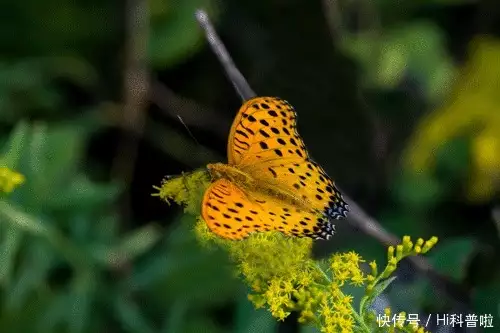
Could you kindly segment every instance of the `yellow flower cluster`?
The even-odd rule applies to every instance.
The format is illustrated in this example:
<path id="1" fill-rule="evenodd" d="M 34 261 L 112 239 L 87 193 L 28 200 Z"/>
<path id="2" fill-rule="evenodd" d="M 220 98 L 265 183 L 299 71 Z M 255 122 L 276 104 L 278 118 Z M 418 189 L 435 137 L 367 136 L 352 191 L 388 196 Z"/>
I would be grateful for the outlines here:
<path id="1" fill-rule="evenodd" d="M 10 169 L 6 167 L 0 167 L 0 192 L 7 193 L 11 193 L 14 189 L 20 185 L 25 182 L 25 177 L 21 174 Z"/>
<path id="2" fill-rule="evenodd" d="M 370 265 L 372 272 L 367 277 L 368 282 L 366 289 L 368 295 L 372 292 L 374 287 L 380 280 L 388 278 L 395 270 L 398 264 L 402 259 L 412 255 L 425 254 L 438 242 L 438 238 L 434 236 L 425 242 L 421 237 L 414 244 L 409 236 L 403 236 L 402 244 L 395 246 L 389 246 L 387 252 L 387 264 L 383 272 L 379 276 L 376 262 L 371 262 Z"/>
<path id="3" fill-rule="evenodd" d="M 204 170 L 200 170 L 187 174 L 183 174 L 176 177 L 168 177 L 162 181 L 161 187 L 153 186 L 153 188 L 159 192 L 153 193 L 152 196 L 157 196 L 169 204 L 171 199 L 176 203 L 185 207 L 185 212 L 195 215 L 199 214 L 201 203 L 201 195 L 205 190 L 209 183 L 210 179 L 208 173 Z"/>
<path id="4" fill-rule="evenodd" d="M 322 297 L 320 313 L 323 324 L 320 331 L 327 333 L 340 332 L 352 332 L 355 323 L 354 318 L 355 312 L 352 305 L 353 297 L 342 292 L 341 288 L 346 282 L 350 282 L 352 285 L 359 286 L 363 285 L 365 279 L 364 275 L 359 266 L 360 263 L 365 261 L 356 253 L 352 251 L 347 253 L 336 253 L 332 255 L 329 261 L 329 270 L 331 273 L 331 279 L 325 272 L 325 279 L 328 284 L 328 293 L 324 293 Z"/>
<path id="5" fill-rule="evenodd" d="M 238 266 L 239 272 L 256 294 L 249 297 L 252 302 L 259 308 L 266 304 L 274 317 L 282 320 L 288 316 L 292 310 L 298 309 L 298 304 L 302 300 L 306 302 L 311 300 L 309 296 L 316 294 L 314 290 L 308 289 L 319 276 L 309 259 L 312 246 L 312 239 L 306 238 L 295 238 L 286 237 L 277 232 L 251 234 L 245 241 L 235 242 L 227 242 L 227 249 L 231 257 Z M 292 297 L 299 300 L 292 302 Z M 303 316 L 308 317 L 307 311 Z"/>
<path id="6" fill-rule="evenodd" d="M 225 249 L 237 267 L 236 271 L 253 291 L 248 297 L 256 308 L 267 308 L 276 319 L 283 320 L 293 311 L 299 313 L 299 322 L 314 325 L 324 333 L 373 332 L 380 332 L 375 315 L 369 308 L 370 304 L 392 281 L 389 277 L 394 271 L 399 261 L 408 256 L 426 253 L 436 244 L 438 238 L 434 237 L 426 241 L 419 239 L 413 244 L 409 236 L 404 236 L 402 244 L 388 247 L 388 263 L 379 275 L 377 265 L 373 260 L 368 265 L 371 269 L 371 274 L 364 274 L 360 266 L 366 261 L 353 251 L 345 253 L 335 253 L 326 262 L 318 262 L 312 259 L 311 254 L 313 240 L 309 238 L 288 237 L 278 232 L 254 233 L 242 241 L 223 240 L 211 233 L 203 219 L 199 218 L 195 228 L 198 238 L 205 244 L 215 244 Z M 208 180 L 206 174 L 196 172 L 164 182 L 156 195 L 165 200 L 171 199 L 186 206 L 189 212 L 197 211 L 195 206 L 199 204 L 199 195 L 188 193 L 193 189 L 199 189 L 201 184 L 207 185 Z M 359 311 L 354 308 L 352 296 L 344 293 L 342 289 L 346 284 L 365 288 L 365 294 L 360 302 Z M 422 327 L 404 326 L 401 331 L 423 333 Z"/>
<path id="7" fill-rule="evenodd" d="M 332 272 L 333 277 L 333 281 L 339 285 L 339 286 L 343 286 L 346 281 L 350 280 L 351 284 L 358 286 L 363 285 L 365 278 L 362 271 L 360 270 L 359 265 L 362 262 L 366 262 L 356 253 L 352 251 L 346 253 L 338 253 L 333 255 L 330 260 L 330 268 Z"/>

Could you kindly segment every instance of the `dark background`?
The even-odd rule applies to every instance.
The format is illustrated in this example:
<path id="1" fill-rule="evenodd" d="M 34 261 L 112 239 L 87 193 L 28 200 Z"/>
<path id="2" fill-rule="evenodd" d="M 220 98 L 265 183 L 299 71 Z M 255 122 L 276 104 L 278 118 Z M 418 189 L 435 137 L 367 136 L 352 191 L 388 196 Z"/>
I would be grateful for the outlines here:
<path id="1" fill-rule="evenodd" d="M 75 1 L 1 0 L 0 7 L 0 140 L 4 154 L 0 164 L 22 173 L 27 180 L 17 190 L 0 198 L 0 332 L 307 332 L 296 324 L 294 314 L 283 323 L 276 323 L 265 310 L 254 310 L 246 298 L 246 286 L 234 277 L 224 252 L 204 250 L 197 242 L 192 231 L 194 217 L 182 214 L 182 209 L 150 196 L 163 177 L 204 167 L 208 162 L 225 161 L 226 142 L 231 122 L 241 103 L 194 19 L 195 8 L 206 8 L 237 65 L 258 95 L 279 96 L 294 105 L 298 113 L 300 131 L 311 154 L 345 192 L 394 235 L 428 238 L 435 235 L 441 240 L 427 257 L 454 290 L 445 290 L 407 264 L 402 267 L 398 281 L 381 299 L 395 310 L 410 313 L 459 313 L 492 314 L 494 327 L 500 325 L 500 244 L 500 209 L 498 203 L 500 171 L 500 10 L 494 0 L 358 1 L 255 0 L 251 1 L 181 0 Z M 344 234 L 315 249 L 319 258 L 335 251 L 353 250 L 381 265 L 385 262 L 385 245 L 361 232 L 340 226 Z M 432 297 L 436 287 L 447 297 Z"/>

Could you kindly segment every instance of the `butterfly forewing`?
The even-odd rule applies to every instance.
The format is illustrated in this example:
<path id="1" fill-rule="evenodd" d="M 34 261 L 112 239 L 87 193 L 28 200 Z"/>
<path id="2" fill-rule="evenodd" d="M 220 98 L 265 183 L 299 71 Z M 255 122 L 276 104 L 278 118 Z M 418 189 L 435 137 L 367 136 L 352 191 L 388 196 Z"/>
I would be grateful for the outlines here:
<path id="1" fill-rule="evenodd" d="M 331 218 L 340 218 L 345 216 L 348 208 L 340 193 L 321 166 L 311 160 L 302 139 L 297 131 L 296 122 L 296 112 L 290 104 L 282 99 L 271 97 L 257 97 L 246 102 L 241 108 L 233 124 L 228 145 L 229 163 L 236 166 L 267 186 L 271 185 L 293 193 L 319 211 Z"/>

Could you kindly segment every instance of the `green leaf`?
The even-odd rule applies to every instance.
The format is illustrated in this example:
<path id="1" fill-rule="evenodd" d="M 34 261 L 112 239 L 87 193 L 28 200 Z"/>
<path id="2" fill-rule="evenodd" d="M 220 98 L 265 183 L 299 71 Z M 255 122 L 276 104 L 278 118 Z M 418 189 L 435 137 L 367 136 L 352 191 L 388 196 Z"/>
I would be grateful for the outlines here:
<path id="1" fill-rule="evenodd" d="M 55 295 L 50 300 L 47 305 L 44 309 L 44 315 L 39 318 L 37 325 L 40 332 L 55 332 L 54 328 L 63 323 L 67 315 L 68 309 L 70 309 L 69 302 L 69 294 L 61 292 Z"/>
<path id="2" fill-rule="evenodd" d="M 72 176 L 81 165 L 81 159 L 83 150 L 86 130 L 75 124 L 70 125 L 48 127 L 45 144 L 43 150 L 45 154 L 43 162 L 45 163 L 44 173 L 44 177 L 52 186 L 57 185 L 66 186 L 68 178 Z"/>
<path id="3" fill-rule="evenodd" d="M 276 329 L 276 321 L 269 312 L 264 309 L 255 309 L 252 303 L 248 299 L 246 293 L 242 293 L 241 297 L 239 297 L 237 305 L 236 322 L 235 332 L 238 333 L 269 332 L 274 332 Z"/>
<path id="4" fill-rule="evenodd" d="M 186 321 L 187 312 L 188 308 L 188 304 L 183 299 L 179 299 L 173 302 L 172 307 L 169 307 L 169 312 L 164 323 L 163 328 L 161 331 L 166 333 L 173 332 L 182 332 Z"/>
<path id="5" fill-rule="evenodd" d="M 369 309 L 373 302 L 396 278 L 397 277 L 393 276 L 380 282 L 375 285 L 373 292 L 369 295 L 362 298 L 360 302 L 360 315 L 363 316 Z"/>
<path id="6" fill-rule="evenodd" d="M 4 201 L 0 200 L 0 222 L 6 221 L 12 226 L 36 236 L 43 238 L 45 242 L 49 243 L 58 250 L 57 253 L 64 257 L 75 266 L 78 267 L 86 266 L 88 264 L 87 259 L 87 254 L 79 248 L 70 240 L 57 229 L 52 227 L 51 223 L 45 223 L 29 214 L 23 212 L 23 209 Z M 5 219 L 1 219 L 2 215 Z"/>
<path id="7" fill-rule="evenodd" d="M 4 217 L 0 219 L 0 223 L 7 221 L 11 226 L 36 235 L 47 235 L 48 229 L 34 217 L 26 213 L 24 213 L 22 209 L 15 206 L 5 201 L 0 200 L 0 217 Z"/>
<path id="8" fill-rule="evenodd" d="M 455 239 L 449 239 L 440 241 L 437 247 L 431 251 L 427 256 L 429 260 L 433 265 L 437 271 L 446 275 L 459 283 L 465 276 L 468 262 L 476 247 L 476 241 L 471 238 L 457 238 Z"/>
<path id="9" fill-rule="evenodd" d="M 89 180 L 86 176 L 80 174 L 73 177 L 73 178 L 65 187 L 59 188 L 59 194 L 46 198 L 45 207 L 68 210 L 76 209 L 83 210 L 94 208 L 101 207 L 110 203 L 114 200 L 120 191 L 120 187 L 116 184 L 97 184 Z"/>
<path id="10" fill-rule="evenodd" d="M 226 333 L 227 331 L 216 324 L 213 319 L 208 317 L 208 315 L 201 315 L 191 320 L 186 321 L 182 333 L 197 333 L 201 332 L 206 333 Z"/>
<path id="11" fill-rule="evenodd" d="M 464 133 L 463 135 L 454 138 L 446 142 L 443 146 L 439 148 L 436 154 L 436 174 L 440 181 L 441 181 L 447 185 L 455 187 L 457 182 L 461 182 L 466 179 L 470 171 L 470 165 L 471 155 L 470 153 L 471 137 Z"/>
<path id="12" fill-rule="evenodd" d="M 440 27 L 429 21 L 418 21 L 414 23 L 407 23 L 398 26 L 386 34 L 386 39 L 381 52 L 382 60 L 385 58 L 391 59 L 392 70 L 400 74 L 396 77 L 400 79 L 388 82 L 384 75 L 385 73 L 379 69 L 379 80 L 380 84 L 392 83 L 394 85 L 399 84 L 403 77 L 402 74 L 407 73 L 418 80 L 424 87 L 428 99 L 433 100 L 444 95 L 450 88 L 448 83 L 452 81 L 454 73 L 454 68 L 450 58 L 447 54 L 444 37 Z M 381 61 L 378 66 L 384 65 L 384 61 Z"/>
<path id="13" fill-rule="evenodd" d="M 118 320 L 121 324 L 123 329 L 127 332 L 136 333 L 134 332 L 148 333 L 152 333 L 155 331 L 150 324 L 147 319 L 141 312 L 140 307 L 136 304 L 129 300 L 124 297 L 119 297 L 114 304 L 115 314 Z"/>
<path id="14" fill-rule="evenodd" d="M 162 229 L 154 225 L 149 225 L 132 232 L 130 234 L 123 237 L 119 244 L 111 248 L 103 246 L 92 246 L 91 252 L 92 252 L 97 261 L 104 263 L 108 266 L 112 266 L 118 263 L 132 260 L 148 251 L 153 246 L 163 237 Z"/>
<path id="15" fill-rule="evenodd" d="M 8 289 L 7 294 L 6 306 L 12 309 L 19 311 L 27 300 L 33 291 L 40 288 L 45 282 L 46 277 L 53 262 L 54 259 L 52 250 L 46 246 L 46 244 L 38 240 L 30 242 L 25 254 L 20 261 L 18 272 L 15 276 L 15 283 Z"/>
<path id="16" fill-rule="evenodd" d="M 18 122 L 15 128 L 11 132 L 9 138 L 4 147 L 5 147 L 0 158 L 0 166 L 6 166 L 12 169 L 16 169 L 21 158 L 23 153 L 23 150 L 27 142 L 30 128 L 26 122 Z"/>
<path id="17" fill-rule="evenodd" d="M 133 271 L 130 277 L 128 282 L 129 286 L 132 290 L 142 290 L 159 281 L 169 274 L 169 272 L 171 269 L 171 261 L 169 256 L 161 256 L 157 255 L 142 262 L 140 262 L 135 266 Z"/>
<path id="18" fill-rule="evenodd" d="M 406 75 L 410 75 L 422 85 L 428 99 L 432 101 L 441 99 L 449 90 L 455 74 L 455 68 L 447 52 L 444 38 L 441 29 L 430 21 L 422 21 L 413 22 L 405 22 L 392 25 L 391 29 L 378 35 L 370 31 L 356 34 L 346 34 L 341 41 L 341 47 L 359 63 L 363 71 L 363 77 L 366 85 L 385 88 L 393 88 L 401 84 Z"/>
<path id="19" fill-rule="evenodd" d="M 70 310 L 67 316 L 69 331 L 73 333 L 80 333 L 84 331 L 85 325 L 90 317 L 91 305 L 94 283 L 97 277 L 90 271 L 77 271 L 75 278 L 74 278 L 69 299 L 68 309 Z"/>
<path id="20" fill-rule="evenodd" d="M 378 85 L 387 88 L 391 88 L 397 86 L 401 81 L 406 73 L 408 61 L 408 56 L 406 46 L 400 43 L 396 43 L 392 41 L 387 41 L 381 48 L 379 61 L 378 62 L 378 69 L 376 78 Z"/>
<path id="21" fill-rule="evenodd" d="M 127 235 L 123 237 L 118 247 L 119 249 L 118 251 L 122 253 L 126 258 L 131 259 L 143 254 L 147 251 L 163 237 L 162 229 L 155 225 L 151 224 L 136 230 Z"/>
<path id="22" fill-rule="evenodd" d="M 396 178 L 393 186 L 394 200 L 396 200 L 408 208 L 422 209 L 426 210 L 436 205 L 438 201 L 443 195 L 444 189 L 440 183 L 433 177 L 427 174 L 418 174 L 406 172 L 404 174 Z"/>
<path id="23" fill-rule="evenodd" d="M 500 318 L 500 284 L 497 280 L 496 283 L 491 284 L 487 286 L 480 287 L 475 290 L 472 295 L 472 301 L 473 307 L 475 311 L 478 315 L 483 314 L 491 314 L 495 318 Z M 494 326 L 499 324 L 494 322 Z"/>
<path id="24" fill-rule="evenodd" d="M 366 85 L 372 85 L 376 80 L 375 76 L 376 70 L 374 72 L 374 64 L 377 60 L 374 56 L 380 47 L 380 41 L 374 37 L 372 33 L 361 33 L 357 34 L 346 34 L 341 40 L 341 48 L 358 63 L 363 72 L 362 79 Z"/>
<path id="25" fill-rule="evenodd" d="M 16 256 L 19 250 L 22 245 L 22 235 L 20 231 L 15 228 L 11 226 L 0 226 L 0 285 L 8 286 L 13 276 L 13 271 L 16 260 Z"/>

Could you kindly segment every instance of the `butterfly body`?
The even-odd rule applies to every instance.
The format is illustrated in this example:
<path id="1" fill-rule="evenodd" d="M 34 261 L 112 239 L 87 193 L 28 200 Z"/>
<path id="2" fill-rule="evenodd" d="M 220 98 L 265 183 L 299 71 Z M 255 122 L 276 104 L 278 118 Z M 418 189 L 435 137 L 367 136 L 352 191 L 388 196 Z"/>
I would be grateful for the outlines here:
<path id="1" fill-rule="evenodd" d="M 233 182 L 250 187 L 254 184 L 254 179 L 248 174 L 237 167 L 222 163 L 216 163 L 212 164 L 208 164 L 207 168 L 213 179 L 216 180 L 221 178 L 225 178 Z"/>
<path id="2" fill-rule="evenodd" d="M 292 191 L 280 187 L 279 183 L 262 180 L 240 169 L 236 166 L 220 163 L 206 165 L 213 180 L 225 179 L 245 190 L 249 195 L 249 199 L 251 199 L 251 193 L 257 193 L 277 198 L 282 201 L 286 202 L 299 208 L 307 209 L 311 204 L 305 197 L 305 199 L 298 196 Z"/>
<path id="3" fill-rule="evenodd" d="M 345 217 L 347 210 L 347 205 L 329 177 L 317 163 L 311 160 L 303 142 L 296 129 L 296 114 L 292 106 L 284 100 L 273 97 L 256 97 L 244 103 L 233 122 L 228 143 L 228 164 L 218 163 L 208 165 L 208 169 L 213 179 L 212 183 L 205 193 L 202 205 L 202 216 L 211 230 L 222 237 L 236 240 L 244 238 L 253 232 L 276 230 L 288 235 L 327 239 L 334 233 L 334 227 L 330 220 Z"/>

